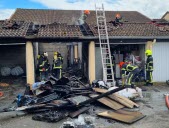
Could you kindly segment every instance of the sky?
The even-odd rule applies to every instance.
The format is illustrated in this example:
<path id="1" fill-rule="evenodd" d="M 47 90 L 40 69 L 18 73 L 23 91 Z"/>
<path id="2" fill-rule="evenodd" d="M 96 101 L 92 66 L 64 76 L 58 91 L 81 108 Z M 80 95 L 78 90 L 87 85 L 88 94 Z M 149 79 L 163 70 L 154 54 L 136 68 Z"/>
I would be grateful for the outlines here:
<path id="1" fill-rule="evenodd" d="M 120 11 L 137 11 L 147 16 L 152 19 L 158 19 L 162 17 L 168 10 L 169 12 L 169 0 L 0 0 L 0 20 L 6 19 L 10 17 L 13 12 L 14 14 L 15 9 L 18 8 L 40 9 L 50 9 L 75 10 L 86 10 L 84 9 L 94 10 L 95 8 L 95 4 L 97 4 L 97 6 L 100 6 L 102 2 L 104 5 L 105 10 Z"/>

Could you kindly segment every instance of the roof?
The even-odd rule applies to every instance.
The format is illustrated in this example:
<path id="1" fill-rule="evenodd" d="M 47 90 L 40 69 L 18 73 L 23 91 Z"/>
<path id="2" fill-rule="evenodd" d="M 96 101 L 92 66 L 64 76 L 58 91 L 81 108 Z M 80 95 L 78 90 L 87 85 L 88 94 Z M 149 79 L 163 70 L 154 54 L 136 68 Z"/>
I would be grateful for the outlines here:
<path id="1" fill-rule="evenodd" d="M 25 22 L 21 21 L 18 21 L 17 24 L 19 25 L 18 29 L 12 28 L 7 28 L 5 22 L 6 21 L 0 21 L 0 37 L 25 37 L 27 33 L 27 31 L 29 27 L 30 23 Z"/>
<path id="2" fill-rule="evenodd" d="M 165 31 L 161 30 L 166 26 L 160 26 L 160 27 L 155 24 L 149 23 L 126 23 L 121 26 L 114 27 L 112 24 L 107 24 L 108 28 L 109 37 L 110 36 L 131 36 L 129 37 L 136 36 L 164 36 L 169 35 L 169 30 Z M 98 36 L 97 27 L 93 25 L 92 24 L 91 28 L 95 36 Z"/>
<path id="3" fill-rule="evenodd" d="M 150 22 L 151 20 L 151 19 L 136 11 L 106 11 L 105 14 L 106 14 L 106 18 L 107 22 L 111 21 L 115 19 L 116 14 L 120 14 L 122 17 L 124 22 L 127 23 L 143 23 Z M 86 20 L 87 23 L 90 24 L 96 24 L 96 15 L 95 11 L 91 11 L 91 12 L 90 14 Z"/>
<path id="4" fill-rule="evenodd" d="M 163 19 L 153 19 L 154 22 L 161 23 L 169 23 L 167 20 Z"/>
<path id="5" fill-rule="evenodd" d="M 38 33 L 38 37 L 81 37 L 83 36 L 78 25 L 69 25 L 61 23 L 52 23 L 54 24 L 50 24 L 40 28 Z"/>
<path id="6" fill-rule="evenodd" d="M 22 9 L 18 8 L 20 9 L 16 9 L 15 13 L 11 16 L 11 20 L 22 20 L 28 22 L 33 22 L 39 24 L 50 24 L 55 22 L 60 23 L 74 24 L 81 16 L 82 12 L 81 10 L 56 10 L 38 9 Z M 107 21 L 109 21 L 114 19 L 116 14 L 118 13 L 124 18 L 126 22 L 135 23 L 142 23 L 151 21 L 151 19 L 136 11 L 106 11 L 106 15 Z M 96 24 L 96 15 L 95 11 L 90 11 L 90 14 L 86 20 L 87 23 L 92 23 Z"/>
<path id="7" fill-rule="evenodd" d="M 60 23 L 74 24 L 74 22 L 78 20 L 81 15 L 81 11 L 77 10 L 55 10 L 39 9 L 22 9 L 18 8 L 20 9 L 16 9 L 15 13 L 12 15 L 10 19 L 13 20 L 20 20 L 18 21 L 22 20 L 28 22 L 33 22 L 37 24 L 50 24 L 55 22 Z"/>
<path id="8" fill-rule="evenodd" d="M 12 37 L 10 36 L 16 37 L 14 36 L 19 37 L 32 36 L 32 35 L 37 38 L 51 38 L 49 37 L 56 38 L 65 37 L 72 38 L 76 37 L 81 38 L 85 38 L 86 36 L 93 37 L 98 37 L 97 27 L 96 20 L 96 16 L 95 11 L 90 11 L 90 15 L 85 19 L 86 23 L 82 25 L 77 25 L 79 19 L 82 15 L 82 11 L 78 10 L 56 10 L 34 9 L 16 9 L 15 13 L 11 16 L 10 20 L 13 20 L 22 23 L 18 29 L 6 29 L 0 28 L 0 37 Z M 140 36 L 141 37 L 145 37 L 152 36 L 156 37 L 159 36 L 163 36 L 165 37 L 169 35 L 168 23 L 158 20 L 158 22 L 152 22 L 152 20 L 140 13 L 136 11 L 106 11 L 106 16 L 107 22 L 111 21 L 115 19 L 115 16 L 118 12 L 122 17 L 123 21 L 123 25 L 119 26 L 115 26 L 111 23 L 107 23 L 109 36 L 111 37 L 115 36 L 134 37 Z M 2 24 L 2 21 L 0 21 L 0 24 Z"/>

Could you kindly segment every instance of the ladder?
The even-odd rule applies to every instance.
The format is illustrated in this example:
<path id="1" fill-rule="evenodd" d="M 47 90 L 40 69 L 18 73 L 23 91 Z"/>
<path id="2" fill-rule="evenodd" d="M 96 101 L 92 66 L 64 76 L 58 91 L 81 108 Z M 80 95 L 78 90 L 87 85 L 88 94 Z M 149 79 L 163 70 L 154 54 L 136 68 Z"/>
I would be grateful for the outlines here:
<path id="1" fill-rule="evenodd" d="M 111 85 L 115 86 L 114 74 L 113 69 L 111 55 L 110 47 L 109 42 L 108 32 L 107 31 L 106 18 L 103 3 L 101 7 L 97 7 L 95 4 L 96 14 L 97 23 L 99 38 L 100 46 L 102 62 L 103 72 L 103 81 L 105 81 L 106 83 L 110 83 L 112 84 L 108 86 L 112 86 Z"/>

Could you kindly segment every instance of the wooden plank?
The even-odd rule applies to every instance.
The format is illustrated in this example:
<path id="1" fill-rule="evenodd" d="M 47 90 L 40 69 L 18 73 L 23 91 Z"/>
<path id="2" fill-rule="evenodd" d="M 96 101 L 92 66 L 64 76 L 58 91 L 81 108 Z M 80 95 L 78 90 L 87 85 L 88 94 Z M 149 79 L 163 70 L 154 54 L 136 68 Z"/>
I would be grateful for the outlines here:
<path id="1" fill-rule="evenodd" d="M 116 112 L 121 114 L 130 115 L 137 117 L 142 115 L 143 114 L 137 111 L 132 111 L 134 112 L 130 111 L 120 110 L 117 110 Z"/>
<path id="2" fill-rule="evenodd" d="M 110 118 L 116 120 L 126 123 L 130 124 L 135 122 L 143 118 L 144 116 L 145 118 L 145 116 L 141 114 L 137 116 L 131 115 L 127 114 L 129 115 L 125 114 L 123 114 L 115 112 L 106 111 L 104 112 L 96 114 L 103 117 L 105 117 Z"/>
<path id="3" fill-rule="evenodd" d="M 84 107 L 74 112 L 69 113 L 69 115 L 71 118 L 75 118 L 76 117 L 82 113 L 90 109 L 90 107 Z"/>
<path id="4" fill-rule="evenodd" d="M 124 100 L 124 101 L 137 107 L 139 107 L 139 105 L 134 102 L 123 96 L 121 96 L 117 94 L 115 94 L 115 96 L 122 100 Z"/>
<path id="5" fill-rule="evenodd" d="M 116 101 L 129 108 L 133 108 L 134 106 L 138 107 L 140 106 L 127 98 L 123 96 L 121 96 L 117 94 L 112 94 L 108 96 L 110 98 Z M 98 88 L 93 88 L 93 90 L 100 93 L 104 93 L 108 91 L 107 90 Z"/>
<path id="6" fill-rule="evenodd" d="M 98 99 L 98 101 L 107 106 L 113 109 L 114 110 L 118 110 L 122 108 L 124 108 L 124 106 L 120 104 L 115 101 L 111 100 L 110 98 L 104 97 L 100 99 Z M 92 96 L 92 98 L 97 96 L 99 95 L 90 95 L 91 98 Z"/>

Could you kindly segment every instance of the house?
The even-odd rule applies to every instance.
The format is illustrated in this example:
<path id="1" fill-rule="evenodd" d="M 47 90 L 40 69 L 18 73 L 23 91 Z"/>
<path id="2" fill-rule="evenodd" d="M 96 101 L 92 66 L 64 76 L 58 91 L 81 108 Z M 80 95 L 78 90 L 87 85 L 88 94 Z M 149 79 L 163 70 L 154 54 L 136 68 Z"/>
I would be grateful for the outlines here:
<path id="1" fill-rule="evenodd" d="M 50 63 L 52 60 L 53 52 L 57 50 L 61 52 L 66 60 L 67 56 L 71 57 L 70 58 L 70 63 L 73 63 L 73 58 L 80 58 L 83 62 L 84 66 L 82 67 L 88 71 L 88 77 L 90 81 L 97 79 L 102 79 L 102 71 L 101 56 L 99 46 L 96 18 L 95 11 L 91 11 L 86 20 L 85 24 L 80 24 L 79 20 L 83 13 L 79 10 L 56 10 L 34 9 L 16 9 L 15 13 L 10 17 L 10 21 L 16 21 L 19 27 L 15 29 L 11 28 L 3 28 L 5 21 L 0 21 L 0 44 L 6 44 L 6 51 L 2 45 L 0 47 L 2 54 L 6 55 L 9 54 L 8 56 L 22 60 L 22 62 L 13 59 L 18 64 L 25 68 L 27 72 L 27 83 L 34 83 L 34 61 L 36 61 L 36 55 L 45 51 L 49 53 L 50 59 Z M 169 59 L 164 56 L 169 54 L 168 48 L 169 46 L 169 32 L 167 28 L 168 24 L 167 23 L 155 22 L 150 19 L 142 14 L 138 12 L 134 11 L 106 11 L 106 16 L 107 22 L 114 20 L 116 14 L 119 13 L 123 18 L 123 26 L 115 26 L 111 23 L 107 23 L 108 27 L 111 50 L 116 51 L 116 56 L 122 56 L 121 53 L 126 53 L 127 51 L 131 51 L 135 54 L 140 56 L 145 61 L 145 57 L 144 53 L 146 48 L 153 49 L 154 65 L 155 70 L 153 71 L 154 81 L 160 82 L 168 79 L 169 73 L 168 63 Z M 4 66 L 8 64 L 7 59 L 13 63 L 11 58 L 9 60 L 7 56 L 0 60 Z M 67 67 L 67 61 L 64 61 L 64 67 Z M 15 49 L 18 51 L 11 51 L 11 49 Z M 26 61 L 24 60 L 24 56 L 26 56 Z"/>
<path id="2" fill-rule="evenodd" d="M 167 21 L 169 21 L 169 11 L 167 11 L 162 17 L 161 19 L 163 19 Z"/>

